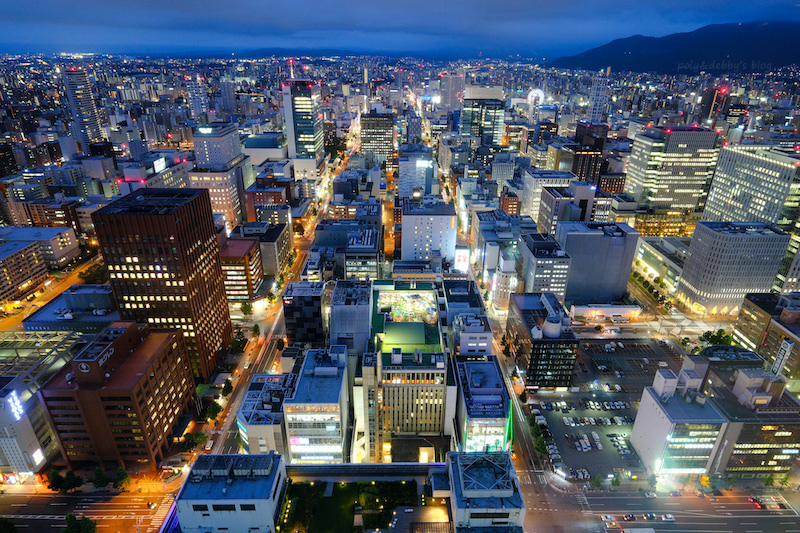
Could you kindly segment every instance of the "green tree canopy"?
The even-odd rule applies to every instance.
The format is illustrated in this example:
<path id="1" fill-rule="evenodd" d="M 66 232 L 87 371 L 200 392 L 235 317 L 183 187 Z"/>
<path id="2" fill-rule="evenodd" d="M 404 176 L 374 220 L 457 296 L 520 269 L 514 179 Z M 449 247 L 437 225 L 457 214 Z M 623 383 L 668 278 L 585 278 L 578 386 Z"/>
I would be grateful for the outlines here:
<path id="1" fill-rule="evenodd" d="M 18 530 L 15 525 L 13 521 L 5 517 L 0 517 L 0 533 L 16 533 Z"/>
<path id="2" fill-rule="evenodd" d="M 232 383 L 230 379 L 226 379 L 222 389 L 222 395 L 227 397 L 233 391 L 233 387 Z"/>
<path id="3" fill-rule="evenodd" d="M 94 470 L 93 476 L 91 482 L 95 487 L 99 489 L 103 489 L 107 486 L 110 481 L 105 471 L 101 466 L 97 466 Z"/>
<path id="4" fill-rule="evenodd" d="M 216 401 L 212 401 L 208 407 L 205 414 L 205 418 L 210 421 L 215 420 L 223 408 Z"/>
<path id="5" fill-rule="evenodd" d="M 125 491 L 131 486 L 132 480 L 128 472 L 121 467 L 118 467 L 116 474 L 114 483 L 114 487 L 120 490 Z"/>
<path id="6" fill-rule="evenodd" d="M 251 303 L 249 302 L 245 302 L 241 303 L 240 308 L 241 312 L 246 316 L 251 316 L 253 313 L 253 308 Z"/>

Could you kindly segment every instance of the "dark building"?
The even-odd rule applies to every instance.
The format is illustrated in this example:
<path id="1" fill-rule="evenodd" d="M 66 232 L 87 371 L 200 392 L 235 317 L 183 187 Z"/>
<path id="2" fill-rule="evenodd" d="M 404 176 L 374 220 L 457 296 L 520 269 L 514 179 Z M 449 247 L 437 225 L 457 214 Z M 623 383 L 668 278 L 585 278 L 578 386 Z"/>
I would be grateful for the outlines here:
<path id="1" fill-rule="evenodd" d="M 146 466 L 155 471 L 171 447 L 173 430 L 189 406 L 194 390 L 194 383 L 187 361 L 187 352 L 183 337 L 178 331 L 152 331 L 145 325 L 140 327 L 131 322 L 114 322 L 104 330 L 53 377 L 38 393 L 47 418 L 54 430 L 63 456 L 71 469 L 80 464 L 113 464 L 125 468 Z"/>
<path id="2" fill-rule="evenodd" d="M 510 344 L 516 348 L 516 364 L 524 369 L 527 365 L 526 387 L 530 389 L 566 387 L 571 386 L 579 342 L 569 325 L 569 317 L 554 293 L 519 293 L 510 295 L 507 323 L 507 332 Z"/>
<path id="3" fill-rule="evenodd" d="M 583 146 L 593 148 L 602 151 L 608 136 L 609 127 L 605 124 L 599 123 L 592 124 L 587 122 L 579 122 L 576 127 L 575 140 Z"/>
<path id="4" fill-rule="evenodd" d="M 620 194 L 624 192 L 626 177 L 626 173 L 601 173 L 598 178 L 597 185 L 598 189 L 610 194 Z"/>
<path id="5" fill-rule="evenodd" d="M 289 282 L 283 295 L 283 308 L 287 338 L 290 345 L 296 342 L 303 343 L 311 343 L 316 346 L 325 346 L 325 334 L 322 311 L 322 296 L 324 283 L 300 281 L 301 282 Z"/>
<path id="6" fill-rule="evenodd" d="M 110 280 L 122 319 L 148 324 L 154 328 L 178 329 L 184 332 L 193 374 L 204 380 L 209 378 L 216 364 L 217 353 L 228 346 L 233 334 L 223 280 L 218 242 L 214 224 L 208 189 L 161 189 L 153 188 L 138 190 L 95 212 L 92 216 L 104 259 L 109 269 Z"/>
<path id="7" fill-rule="evenodd" d="M 14 156 L 13 145 L 9 143 L 0 143 L 0 177 L 4 177 L 16 173 L 19 169 Z"/>
<path id="8" fill-rule="evenodd" d="M 700 118 L 702 121 L 713 120 L 718 116 L 726 113 L 731 99 L 729 91 L 727 87 L 712 87 L 707 89 L 702 96 Z"/>
<path id="9" fill-rule="evenodd" d="M 373 109 L 370 113 L 361 115 L 361 150 L 363 153 L 372 152 L 375 156 L 376 160 L 380 162 L 386 161 L 392 159 L 394 154 L 394 118 L 391 113 L 383 114 L 379 114 Z"/>

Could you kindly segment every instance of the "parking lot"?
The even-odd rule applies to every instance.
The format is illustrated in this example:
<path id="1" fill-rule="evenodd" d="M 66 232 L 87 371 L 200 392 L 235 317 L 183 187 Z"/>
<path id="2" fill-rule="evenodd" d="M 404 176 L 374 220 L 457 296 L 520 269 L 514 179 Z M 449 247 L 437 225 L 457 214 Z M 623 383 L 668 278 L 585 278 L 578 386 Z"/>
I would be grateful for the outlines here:
<path id="1" fill-rule="evenodd" d="M 643 389 L 652 384 L 655 372 L 660 368 L 670 368 L 677 371 L 681 355 L 671 346 L 649 339 L 622 339 L 618 341 L 600 339 L 581 342 L 577 372 L 579 392 L 569 393 L 541 393 L 534 396 L 532 406 L 546 422 L 552 437 L 546 441 L 554 472 L 563 477 L 585 483 L 594 478 L 609 479 L 617 475 L 623 479 L 645 475 L 638 457 L 630 444 L 631 431 Z"/>

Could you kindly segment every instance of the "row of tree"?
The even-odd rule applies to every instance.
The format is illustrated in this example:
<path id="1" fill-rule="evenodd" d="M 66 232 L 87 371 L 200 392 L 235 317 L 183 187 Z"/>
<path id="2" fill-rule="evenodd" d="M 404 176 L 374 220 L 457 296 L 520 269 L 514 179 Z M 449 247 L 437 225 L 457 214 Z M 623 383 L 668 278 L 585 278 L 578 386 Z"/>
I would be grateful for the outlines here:
<path id="1" fill-rule="evenodd" d="M 131 478 L 128 472 L 124 469 L 120 467 L 116 470 L 114 477 L 110 477 L 102 467 L 97 466 L 94 471 L 91 479 L 85 480 L 76 474 L 73 470 L 68 470 L 63 476 L 58 470 L 53 469 L 49 472 L 48 479 L 48 488 L 55 491 L 62 492 L 69 492 L 80 487 L 86 480 L 99 489 L 104 489 L 112 482 L 115 489 L 126 491 L 130 486 L 131 482 Z"/>

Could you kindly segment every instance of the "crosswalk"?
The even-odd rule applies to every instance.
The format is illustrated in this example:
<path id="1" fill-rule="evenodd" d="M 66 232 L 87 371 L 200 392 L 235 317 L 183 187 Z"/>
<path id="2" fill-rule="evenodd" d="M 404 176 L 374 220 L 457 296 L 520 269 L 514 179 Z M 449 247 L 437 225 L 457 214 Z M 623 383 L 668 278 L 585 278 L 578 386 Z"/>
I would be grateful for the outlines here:
<path id="1" fill-rule="evenodd" d="M 518 478 L 521 485 L 545 485 L 546 481 L 545 476 L 543 471 L 518 471 Z"/>
<path id="2" fill-rule="evenodd" d="M 575 495 L 575 498 L 581 509 L 582 514 L 592 514 L 588 500 L 584 494 L 580 493 Z"/>

